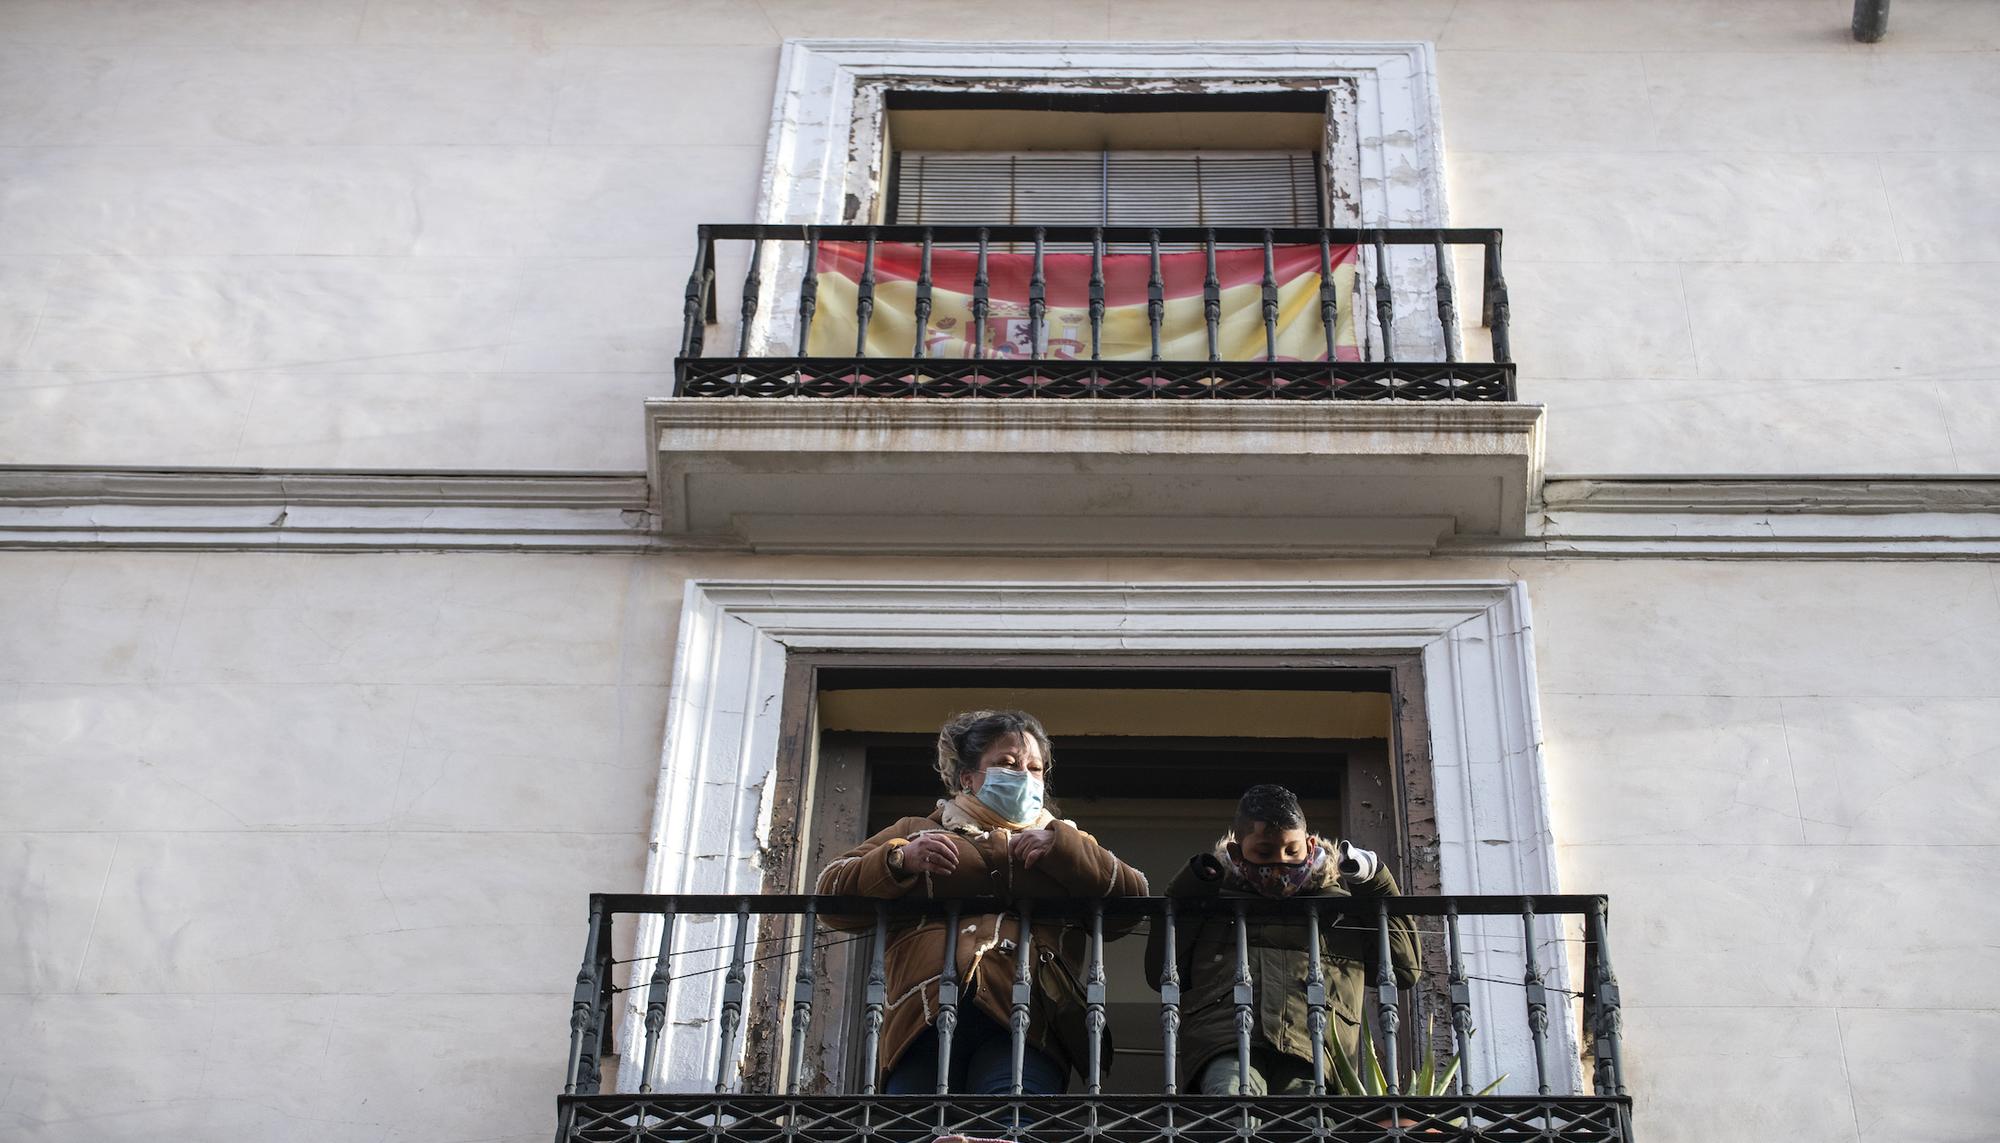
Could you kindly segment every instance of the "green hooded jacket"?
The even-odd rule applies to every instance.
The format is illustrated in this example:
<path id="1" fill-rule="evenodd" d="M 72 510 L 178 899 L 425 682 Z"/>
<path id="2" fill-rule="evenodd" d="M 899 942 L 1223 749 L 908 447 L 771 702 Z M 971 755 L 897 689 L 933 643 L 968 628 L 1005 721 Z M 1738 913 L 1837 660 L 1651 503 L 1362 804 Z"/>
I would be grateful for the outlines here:
<path id="1" fill-rule="evenodd" d="M 1178 1078 L 1183 1090 L 1191 1090 L 1204 1066 L 1218 1056 L 1236 1053 L 1237 1037 L 1234 992 L 1237 945 L 1233 918 L 1226 915 L 1182 916 L 1176 923 L 1176 962 L 1181 984 L 1181 1028 L 1178 1047 Z M 1307 1005 L 1308 935 L 1304 921 L 1251 920 L 1248 929 L 1249 964 L 1255 1002 L 1251 1047 L 1272 1050 L 1310 1062 L 1312 1055 Z M 1321 962 L 1328 998 L 1327 1043 L 1356 1061 L 1365 991 L 1375 972 L 1379 937 L 1375 923 L 1328 915 L 1321 920 Z M 1176 898 L 1254 898 L 1258 896 L 1237 877 L 1227 855 L 1225 837 L 1212 852 L 1195 856 L 1170 883 L 1165 895 Z M 1330 852 L 1319 877 L 1297 895 L 1335 898 L 1395 896 L 1399 891 L 1391 873 L 1384 867 L 1366 882 L 1345 883 L 1338 874 L 1330 843 L 1320 841 Z M 1401 989 L 1415 985 L 1421 960 L 1419 937 L 1410 917 L 1389 917 L 1392 970 Z M 1164 941 L 1157 920 L 1145 951 L 1148 979 L 1158 989 L 1164 961 Z M 1330 1085 L 1335 1072 L 1330 1054 L 1326 1066 Z"/>

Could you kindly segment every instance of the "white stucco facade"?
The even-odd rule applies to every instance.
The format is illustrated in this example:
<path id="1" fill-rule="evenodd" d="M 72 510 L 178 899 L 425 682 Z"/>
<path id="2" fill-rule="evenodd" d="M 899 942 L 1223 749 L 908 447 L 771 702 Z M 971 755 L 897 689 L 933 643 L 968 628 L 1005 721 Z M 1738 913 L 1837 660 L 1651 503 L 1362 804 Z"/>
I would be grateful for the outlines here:
<path id="1" fill-rule="evenodd" d="M 1999 932 L 2000 806 L 1992 743 L 2000 732 L 2000 440 L 2000 5 L 1910 0 L 1873 47 L 1846 38 L 1850 4 L 1463 0 L 1201 3 L 549 2 L 20 0 L 0 7 L 0 465 L 0 637 L 0 1136 L 31 1141 L 547 1139 L 589 891 L 641 889 L 667 813 L 679 631 L 693 584 L 1030 583 L 1075 586 L 1504 584 L 1533 605 L 1531 635 L 1552 876 L 1563 891 L 1610 894 L 1637 1122 L 1645 1139 L 1985 1140 L 2000 1115 L 1986 1049 L 2000 1033 L 2000 990 L 1982 967 Z M 760 206 L 786 39 L 1414 43 L 1435 70 L 1446 204 L 1456 224 L 1504 227 L 1522 400 L 1546 406 L 1537 459 L 1548 481 L 1522 535 L 1405 543 L 1391 559 L 1205 552 L 766 554 L 677 542 L 657 526 L 645 402 L 667 392 L 696 224 L 750 219 Z M 689 857 L 736 860 L 760 793 L 738 781 L 728 817 L 687 823 Z"/>

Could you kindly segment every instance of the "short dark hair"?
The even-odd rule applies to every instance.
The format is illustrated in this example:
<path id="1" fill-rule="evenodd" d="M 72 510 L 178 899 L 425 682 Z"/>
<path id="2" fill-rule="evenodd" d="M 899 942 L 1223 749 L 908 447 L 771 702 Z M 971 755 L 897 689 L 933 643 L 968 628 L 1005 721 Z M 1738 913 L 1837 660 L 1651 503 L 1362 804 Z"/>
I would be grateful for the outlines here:
<path id="1" fill-rule="evenodd" d="M 1257 823 L 1265 823 L 1280 829 L 1302 828 L 1306 825 L 1305 816 L 1297 796 L 1287 788 L 1273 784 L 1258 784 L 1247 789 L 1239 801 L 1234 826 L 1236 837 L 1242 838 L 1252 831 Z"/>
<path id="2" fill-rule="evenodd" d="M 1009 734 L 1017 734 L 1034 740 L 1039 746 L 1044 762 L 1043 779 L 1053 770 L 1053 757 L 1048 735 L 1042 724 L 1033 715 L 1017 710 L 978 710 L 957 714 L 945 722 L 938 735 L 936 770 L 947 791 L 954 795 L 962 792 L 961 780 L 964 774 L 975 771 L 983 754 L 996 740 Z"/>

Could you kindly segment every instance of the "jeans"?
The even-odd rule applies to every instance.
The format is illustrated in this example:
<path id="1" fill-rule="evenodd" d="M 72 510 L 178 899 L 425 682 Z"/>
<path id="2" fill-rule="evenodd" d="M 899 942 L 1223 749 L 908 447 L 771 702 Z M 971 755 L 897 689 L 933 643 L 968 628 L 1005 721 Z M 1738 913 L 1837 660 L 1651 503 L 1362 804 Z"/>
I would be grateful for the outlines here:
<path id="1" fill-rule="evenodd" d="M 952 1043 L 949 1077 L 950 1091 L 963 1094 L 1003 1095 L 1012 1093 L 1011 1033 L 970 1003 L 962 1007 Z M 938 1071 L 938 1037 L 934 1026 L 923 1032 L 911 1043 L 889 1073 L 883 1090 L 889 1095 L 931 1094 L 935 1091 Z M 1067 1090 L 1069 1069 L 1047 1053 L 1024 1044 L 1022 1079 L 1023 1092 L 1028 1095 L 1061 1094 Z"/>
<path id="2" fill-rule="evenodd" d="M 1261 1096 L 1269 1094 L 1290 1095 L 1312 1094 L 1312 1071 L 1310 1061 L 1262 1048 L 1252 1047 L 1248 1094 Z M 1239 1070 L 1237 1054 L 1232 1051 L 1215 1057 L 1203 1066 L 1196 1083 L 1202 1095 L 1238 1095 Z M 1337 1091 L 1328 1059 L 1328 1091 Z"/>

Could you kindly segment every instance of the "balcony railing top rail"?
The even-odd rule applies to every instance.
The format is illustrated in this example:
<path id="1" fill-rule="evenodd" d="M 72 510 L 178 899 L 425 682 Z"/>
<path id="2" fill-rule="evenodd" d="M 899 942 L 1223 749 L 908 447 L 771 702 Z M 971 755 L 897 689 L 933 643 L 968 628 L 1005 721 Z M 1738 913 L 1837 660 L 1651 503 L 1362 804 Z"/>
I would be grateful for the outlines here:
<path id="1" fill-rule="evenodd" d="M 1513 400 L 1515 395 L 1499 230 L 1474 228 L 1340 228 L 1005 226 L 828 226 L 714 224 L 698 227 L 695 262 L 687 284 L 675 394 L 696 397 L 1020 397 L 1074 399 Z M 1462 246 L 1480 249 L 1481 321 L 1490 331 L 1490 361 L 1463 361 L 1452 251 Z M 732 355 L 706 354 L 707 326 L 720 320 L 718 244 L 747 243 Z M 767 298 L 767 262 L 775 283 Z"/>
<path id="2" fill-rule="evenodd" d="M 1620 1002 L 1607 944 L 1608 901 L 1595 895 L 1419 896 L 1383 898 L 938 900 L 799 896 L 594 894 L 573 1006 L 558 1140 L 678 1140 L 722 1134 L 741 1143 L 967 1134 L 1056 1139 L 1083 1134 L 1200 1143 L 1242 1138 L 1243 1125 L 1257 1121 L 1257 1138 L 1312 1140 L 1380 1139 L 1384 1124 L 1416 1122 L 1427 1137 L 1622 1143 L 1631 1136 L 1620 1039 Z M 894 928 L 920 917 L 964 918 L 998 913 L 1007 918 L 1019 948 L 1032 945 L 1034 925 L 1059 919 L 1088 938 L 1086 1091 L 1068 1096 L 1022 1095 L 1022 1061 L 1035 959 L 1019 956 L 1011 1002 L 1013 1096 L 985 1097 L 953 1092 L 943 1066 L 931 1096 L 889 1096 L 877 1092 L 878 1054 L 888 996 L 884 950 Z M 1177 1045 L 1184 966 L 1175 965 L 1175 925 L 1218 915 L 1235 927 L 1238 986 L 1251 980 L 1246 927 L 1253 921 L 1297 919 L 1312 950 L 1303 989 L 1314 1052 L 1310 1098 L 1249 1096 L 1247 1070 L 1238 1097 L 1187 1096 L 1177 1092 Z M 1107 1011 L 1106 920 L 1158 925 L 1167 955 L 1158 988 L 1163 1070 L 1159 1095 L 1114 1095 L 1101 1089 Z M 1331 1004 L 1318 953 L 1323 926 L 1372 931 L 1372 1029 L 1386 1084 L 1380 1092 L 1343 1091 L 1323 1048 Z M 1510 1019 L 1522 1028 L 1532 1066 L 1512 1083 L 1519 1093 L 1472 1090 L 1472 1036 Z M 626 1074 L 637 1091 L 605 1093 L 601 1065 L 610 1045 L 615 993 L 644 993 L 627 1044 Z M 1400 987 L 1389 969 L 1391 917 L 1417 918 L 1430 931 L 1424 969 L 1415 988 Z M 941 1061 L 949 1059 L 964 980 L 948 940 L 934 1019 Z M 1424 1052 L 1455 1055 L 1462 1065 L 1446 1092 L 1410 1092 L 1399 1085 Z M 699 1078 L 688 1073 L 685 1044 L 676 1048 L 674 1075 L 662 1075 L 663 1037 L 699 1025 L 713 1066 Z M 1512 980 L 1467 973 L 1469 959 L 1511 949 Z M 634 914 L 641 920 L 627 961 L 615 957 L 614 918 Z M 1520 988 L 1525 1021 L 1490 1007 L 1495 985 Z M 1451 1028 L 1447 1047 L 1397 1030 L 1427 1028 L 1433 1012 Z M 1556 1049 L 1580 1051 L 1589 1093 L 1569 1094 L 1573 1066 Z M 1234 991 L 1239 1036 L 1248 1036 L 1250 990 Z M 849 1060 L 847 1081 L 807 1065 L 838 1056 Z M 676 1018 L 676 985 L 701 985 L 691 1004 Z M 1581 948 L 1581 974 L 1568 976 L 1564 948 Z M 840 1042 L 831 1055 L 812 1039 L 831 1035 Z M 628 967 L 628 985 L 615 983 L 620 964 Z M 1490 1005 L 1475 1013 L 1476 990 Z M 1572 1024 L 1570 998 L 1582 1003 Z"/>

